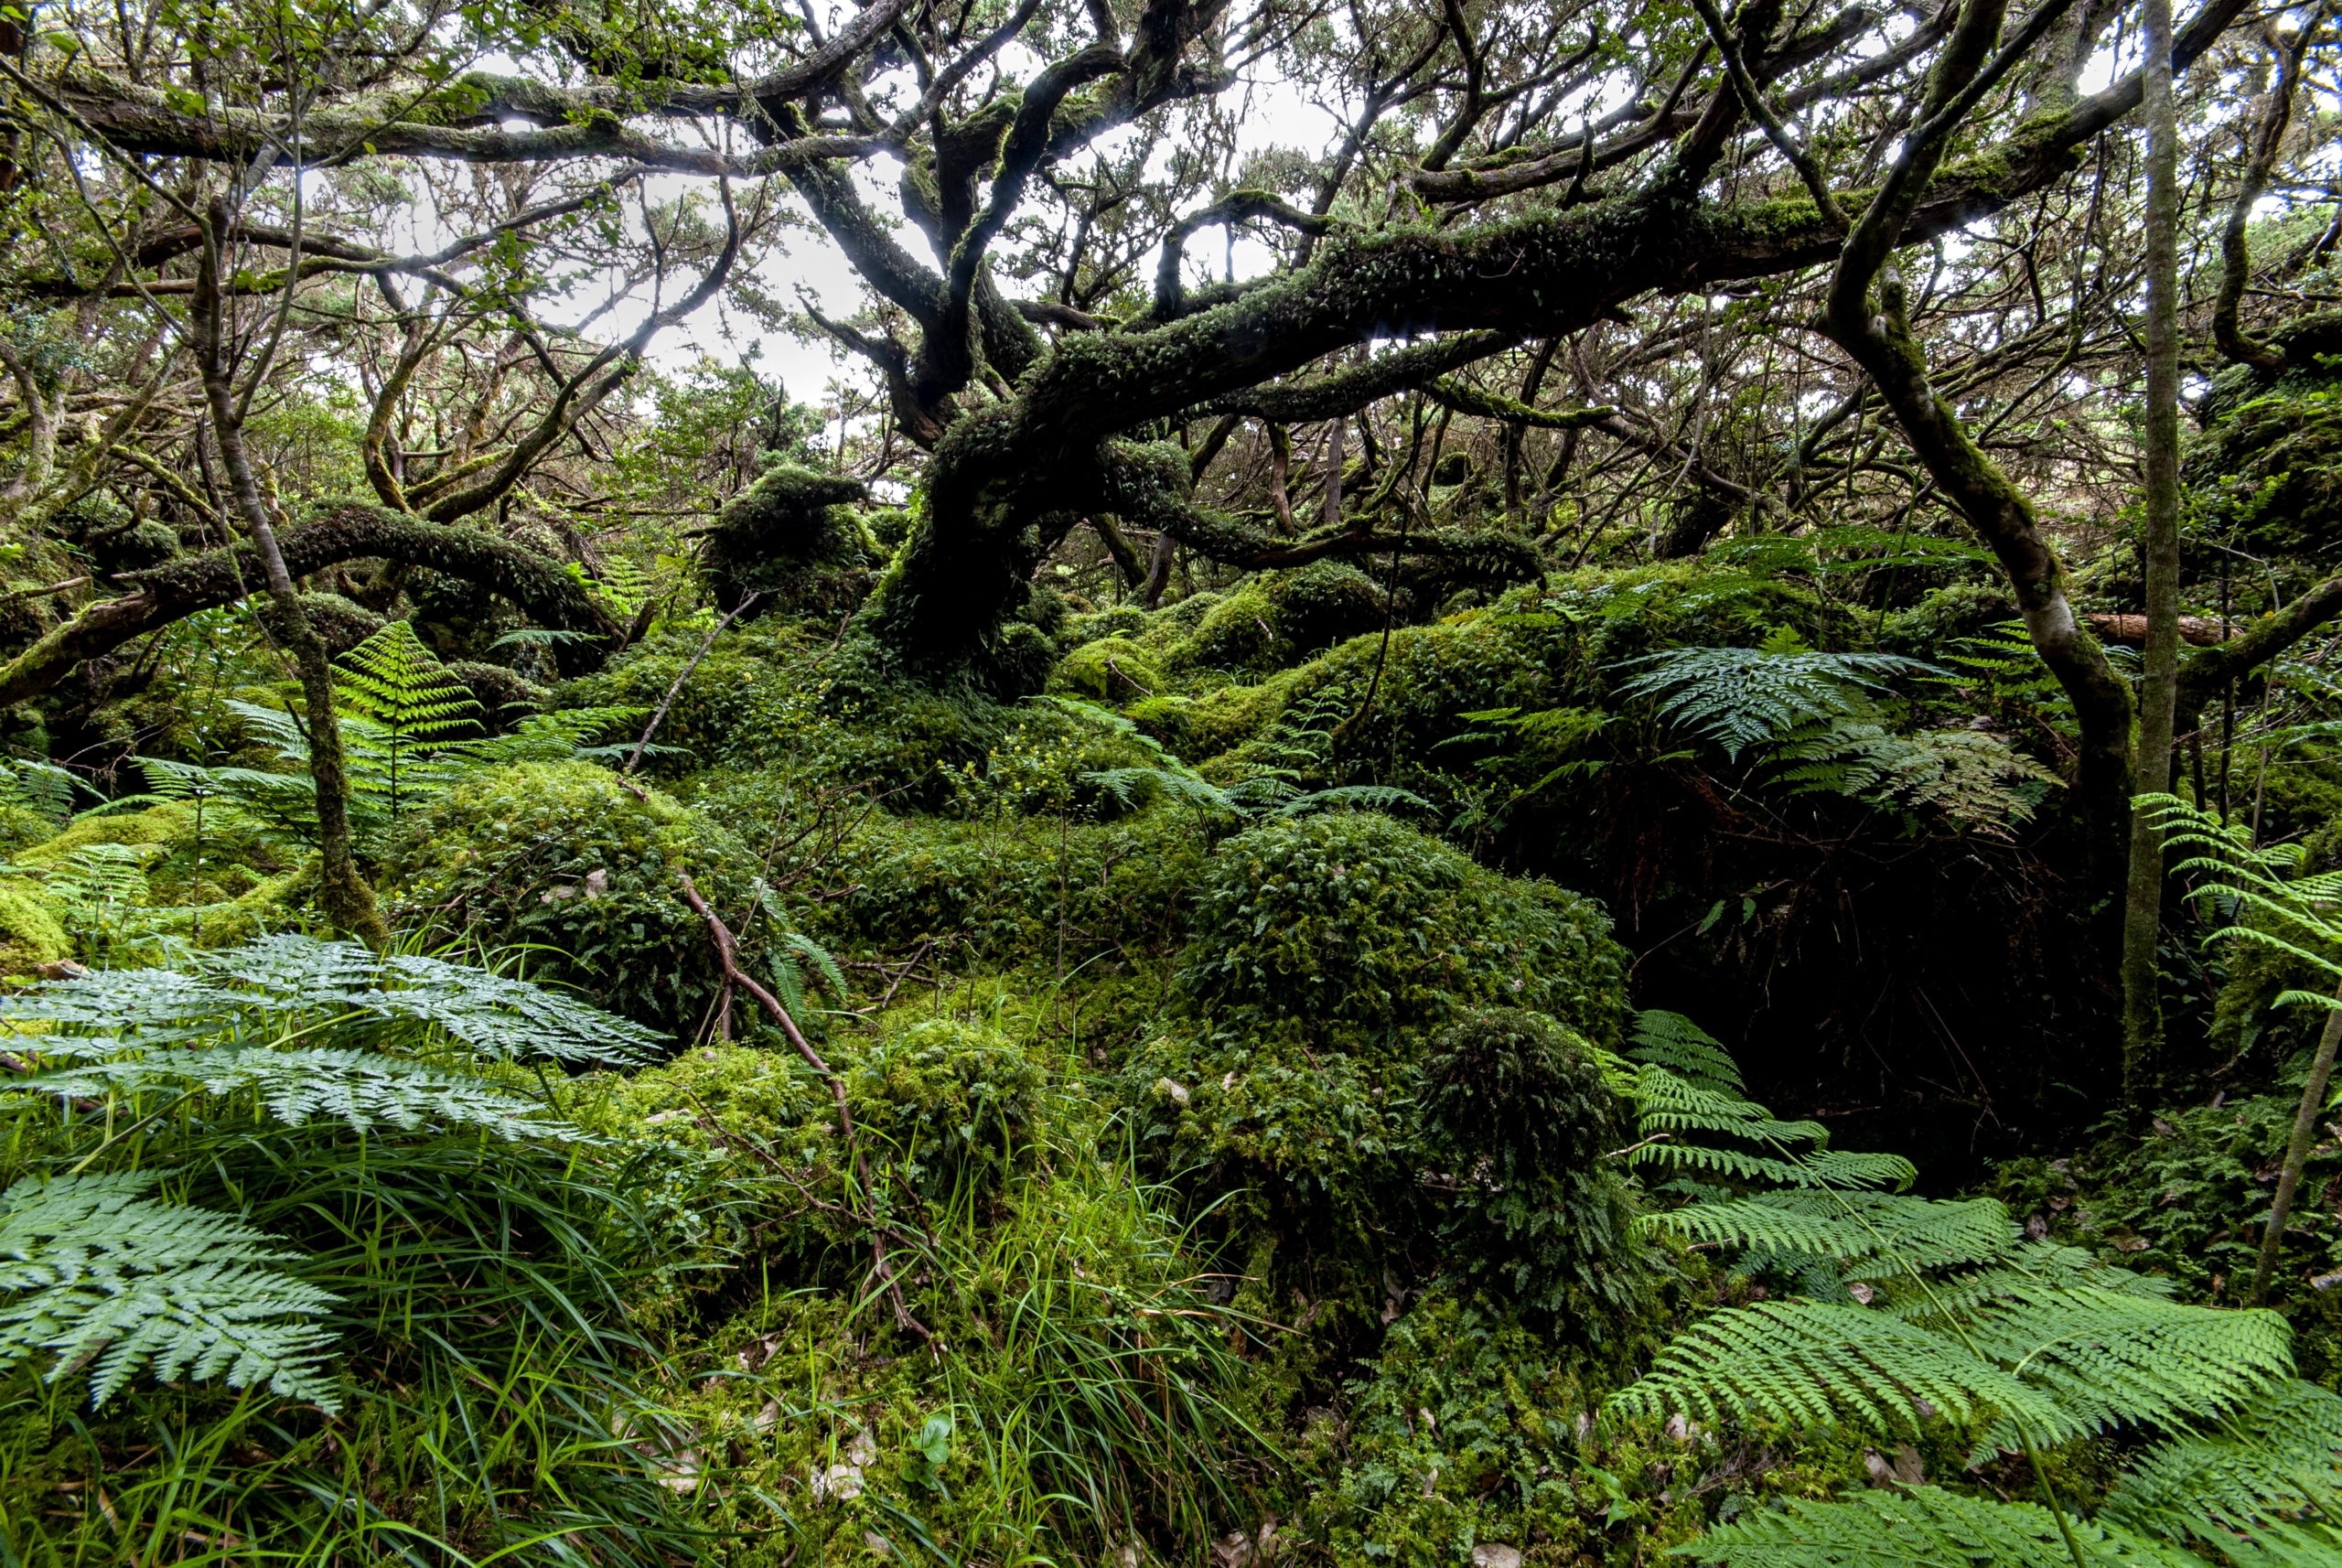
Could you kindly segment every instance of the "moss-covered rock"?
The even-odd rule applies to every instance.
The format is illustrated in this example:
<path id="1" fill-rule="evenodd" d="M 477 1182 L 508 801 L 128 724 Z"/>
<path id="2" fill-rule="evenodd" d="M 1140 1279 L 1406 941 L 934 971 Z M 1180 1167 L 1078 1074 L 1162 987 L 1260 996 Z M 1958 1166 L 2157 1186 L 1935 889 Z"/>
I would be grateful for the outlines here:
<path id="1" fill-rule="evenodd" d="M 1059 662 L 1050 680 L 1050 689 L 1123 705 L 1153 697 L 1167 689 L 1168 682 L 1155 663 L 1153 653 L 1125 637 L 1111 636 L 1083 644 Z"/>
<path id="2" fill-rule="evenodd" d="M 926 1020 L 839 1057 L 855 1122 L 878 1141 L 909 1186 L 929 1202 L 988 1200 L 1002 1186 L 1008 1172 L 1030 1163 L 1032 1124 L 1047 1074 L 1023 1046 L 996 1029 L 952 1018 Z"/>
<path id="3" fill-rule="evenodd" d="M 1442 1025 L 1468 1008 L 1505 1004 L 1548 1014 L 1599 1041 L 1615 1040 L 1625 1012 L 1623 950 L 1610 939 L 1608 918 L 1592 902 L 1546 883 L 1507 879 L 1439 841 L 1377 813 L 1338 812 L 1270 821 L 1220 844 L 1208 870 L 1180 976 L 1181 993 L 1195 1015 L 1270 1050 L 1284 1043 L 1345 1050 L 1377 1047 L 1395 1034 Z"/>
<path id="4" fill-rule="evenodd" d="M 879 545 L 847 503 L 864 499 L 866 487 L 850 477 L 822 473 L 789 462 L 776 462 L 746 489 L 725 505 L 705 537 L 701 567 L 725 608 L 735 607 L 751 590 L 765 596 L 758 608 L 834 617 L 844 613 L 866 596 L 885 558 Z"/>
<path id="5" fill-rule="evenodd" d="M 382 883 L 396 918 L 426 920 L 432 929 L 499 951 L 527 944 L 526 969 L 535 979 L 580 986 L 605 1006 L 688 1040 L 707 1026 L 721 974 L 706 929 L 679 897 L 679 875 L 689 874 L 713 906 L 735 913 L 748 907 L 757 855 L 739 833 L 652 790 L 640 800 L 607 768 L 573 762 L 521 764 L 484 774 L 419 811 L 386 859 Z M 751 1027 L 754 1015 L 735 1021 Z"/>
<path id="6" fill-rule="evenodd" d="M 1180 940 L 1183 900 L 1205 865 L 1209 841 L 1191 813 L 1167 802 L 1112 823 L 1059 824 L 1044 819 L 970 821 L 873 816 L 842 849 L 831 874 L 846 891 L 807 913 L 808 925 L 842 950 L 902 953 L 924 942 L 950 942 L 957 962 L 1005 970 L 1037 961 L 1055 966 L 1062 935 L 1066 963 L 1078 964 L 1102 951 L 1143 955 L 1162 953 Z"/>
<path id="7" fill-rule="evenodd" d="M 11 857 L 23 850 L 49 839 L 59 831 L 60 824 L 44 812 L 22 804 L 0 803 L 0 858 Z"/>
<path id="8" fill-rule="evenodd" d="M 1606 1268 L 1621 1216 L 1613 1188 L 1555 1170 L 1539 1202 L 1565 1197 L 1600 1229 L 1563 1241 L 1540 1219 L 1496 1196 L 1425 1184 L 1425 1171 L 1462 1169 L 1462 1184 L 1488 1160 L 1569 1159 L 1607 1136 L 1603 1098 L 1585 1084 L 1584 1055 L 1552 1033 L 1563 1025 L 1612 1041 L 1626 1013 L 1623 956 L 1597 907 L 1550 885 L 1509 879 L 1419 832 L 1371 813 L 1273 819 L 1220 844 L 1198 889 L 1169 1014 L 1123 1065 L 1124 1094 L 1150 1156 L 1186 1185 L 1281 1311 L 1295 1309 L 1278 1295 L 1299 1289 L 1324 1305 L 1328 1335 L 1372 1337 L 1394 1271 L 1484 1267 L 1552 1312 L 1601 1294 L 1632 1297 L 1640 1283 Z M 1454 1070 L 1570 1111 L 1570 1153 L 1509 1142 L 1463 1117 L 1417 1089 L 1438 1031 L 1493 1007 L 1534 1010 L 1504 1025 L 1511 1062 L 1451 1040 Z M 1527 1256 L 1510 1272 L 1498 1254 L 1518 1242 Z"/>
<path id="9" fill-rule="evenodd" d="M 1510 1007 L 1466 1012 L 1435 1036 L 1423 1066 L 1414 1110 L 1416 1146 L 1449 1196 L 1437 1224 L 1449 1272 L 1495 1285 L 1503 1297 L 1558 1326 L 1564 1337 L 1614 1345 L 1649 1305 L 1653 1279 L 1640 1245 L 1628 1234 L 1634 1204 L 1606 1156 L 1625 1144 L 1630 1118 L 1583 1043 L 1543 1015 Z"/>
<path id="10" fill-rule="evenodd" d="M 982 757 L 1015 712 L 985 699 L 897 676 L 870 660 L 868 646 L 780 616 L 728 630 L 683 681 L 657 738 L 673 750 L 646 761 L 652 772 L 671 777 L 714 767 L 746 771 L 781 768 L 809 783 L 876 788 L 901 809 L 941 804 L 952 793 L 946 774 Z M 656 708 L 705 639 L 706 626 L 680 625 L 663 630 L 622 654 L 600 672 L 559 686 L 550 702 L 556 707 L 609 705 Z"/>
<path id="11" fill-rule="evenodd" d="M 52 907 L 43 898 L 38 886 L 20 878 L 0 879 L 0 975 L 20 976 L 72 955 L 73 945 Z"/>
<path id="12" fill-rule="evenodd" d="M 458 660 L 445 667 L 447 673 L 462 683 L 480 707 L 477 716 L 491 732 L 501 733 L 510 730 L 523 718 L 544 704 L 549 692 L 508 666 L 477 660 Z"/>

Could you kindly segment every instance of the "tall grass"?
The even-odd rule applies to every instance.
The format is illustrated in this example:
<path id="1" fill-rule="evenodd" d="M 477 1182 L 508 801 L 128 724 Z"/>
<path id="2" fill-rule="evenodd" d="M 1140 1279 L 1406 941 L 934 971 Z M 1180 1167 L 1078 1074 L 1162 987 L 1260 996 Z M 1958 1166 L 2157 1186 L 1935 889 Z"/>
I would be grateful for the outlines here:
<path id="1" fill-rule="evenodd" d="M 80 1167 L 163 1170 L 168 1199 L 239 1214 L 285 1243 L 285 1271 L 339 1298 L 324 1325 L 338 1339 L 338 1413 L 247 1390 L 137 1381 L 92 1410 L 86 1378 L 33 1359 L 0 1382 L 0 1551 L 10 1563 L 486 1563 L 493 1561 L 659 1565 L 704 1557 L 709 1539 L 671 1483 L 688 1434 L 664 1400 L 657 1350 L 639 1330 L 632 1307 L 698 1259 L 648 1207 L 653 1186 L 669 1200 L 679 1175 L 625 1144 L 379 1124 L 363 1133 L 340 1121 L 278 1122 L 252 1095 L 134 1090 L 97 1106 L 16 1092 L 1 1098 L 0 1183 Z M 231 1026 L 237 1036 L 354 1045 L 458 1071 L 482 1068 L 427 1024 L 335 1013 L 328 1004 L 313 1014 L 271 1014 Z M 556 1099 L 534 1074 L 505 1070 L 500 1090 L 524 1098 Z M 693 1197 L 710 1208 L 743 1199 L 714 1185 Z M 38 1033 L 13 1043 L 37 1058 Z"/>

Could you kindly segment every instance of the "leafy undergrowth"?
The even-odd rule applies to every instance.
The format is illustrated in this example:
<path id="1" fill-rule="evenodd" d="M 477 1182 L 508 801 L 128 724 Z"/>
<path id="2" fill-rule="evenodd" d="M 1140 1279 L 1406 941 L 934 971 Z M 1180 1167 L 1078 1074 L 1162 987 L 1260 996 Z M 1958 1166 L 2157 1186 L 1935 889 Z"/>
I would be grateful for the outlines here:
<path id="1" fill-rule="evenodd" d="M 1735 1063 L 1690 1020 L 1630 1005 L 1630 959 L 1597 900 L 1491 865 L 1506 813 L 1618 761 L 1606 731 L 1663 722 L 1598 708 L 1601 668 L 1692 636 L 1738 639 L 1669 682 L 1792 672 L 1780 732 L 1750 739 L 1753 790 L 1851 722 L 1873 761 L 1912 719 L 1855 664 L 1810 650 L 1830 617 L 1789 596 L 1746 596 L 1729 626 L 1680 571 L 1565 582 L 1547 607 L 1520 602 L 1290 661 L 1374 623 L 1372 584 L 1327 571 L 1166 612 L 1098 617 L 1048 698 L 1013 706 L 902 688 L 843 642 L 775 618 L 730 635 L 682 689 L 661 751 L 602 739 L 660 701 L 697 643 L 671 628 L 512 734 L 460 749 L 368 731 L 385 784 L 368 807 L 368 862 L 407 937 L 390 960 L 302 935 L 311 853 L 296 771 L 156 768 L 180 792 L 85 814 L 23 785 L 24 838 L 0 874 L 9 1138 L 0 1161 L 0 1542 L 16 1562 L 837 1564 L 1628 1564 L 1671 1551 L 1746 1564 L 1829 1560 L 1879 1539 L 1964 1562 L 2330 1560 L 2342 1436 L 2328 1301 L 2342 1133 L 2314 1153 L 2277 1315 L 2233 1310 L 2292 1101 L 2243 1094 L 2064 1161 L 2004 1164 L 1983 1197 L 1913 1197 L 1914 1167 L 1753 1103 Z M 1908 789 L 1885 803 L 1913 833 L 1999 832 L 2031 809 L 2033 777 L 1985 758 L 1960 782 L 1965 827 Z M 737 976 L 682 897 L 686 877 L 739 943 Z"/>

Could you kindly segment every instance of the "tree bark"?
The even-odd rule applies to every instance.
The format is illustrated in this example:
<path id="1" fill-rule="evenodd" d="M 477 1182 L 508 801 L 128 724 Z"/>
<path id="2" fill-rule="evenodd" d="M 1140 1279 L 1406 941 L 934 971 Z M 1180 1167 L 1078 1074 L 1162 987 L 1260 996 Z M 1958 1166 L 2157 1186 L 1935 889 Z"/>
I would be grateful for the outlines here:
<path id="1" fill-rule="evenodd" d="M 201 379 L 232 499 L 258 552 L 272 607 L 270 625 L 294 659 L 305 700 L 319 832 L 321 906 L 335 930 L 356 936 L 379 951 L 391 937 L 370 886 L 358 870 L 348 809 L 349 781 L 341 736 L 333 705 L 334 686 L 328 656 L 300 600 L 242 443 L 242 413 L 231 377 L 223 342 L 226 303 L 220 291 L 220 233 L 227 226 L 224 202 L 210 209 L 213 233 L 203 245 L 192 309 Z"/>
<path id="2" fill-rule="evenodd" d="M 2338 1047 L 2342 1043 L 2342 1007 L 2328 1013 L 2304 1090 L 2272 1202 L 2272 1212 L 2246 1303 L 2254 1307 L 2261 1304 L 2282 1247 L 2286 1219 L 2315 1135 L 2316 1120 L 2323 1104 Z"/>
<path id="3" fill-rule="evenodd" d="M 2147 285 L 2144 490 L 2142 526 L 2146 626 L 2133 788 L 2133 795 L 2167 792 L 2174 735 L 2179 635 L 2177 264 L 2176 236 L 2178 215 L 2177 135 L 2171 67 L 2172 21 L 2169 0 L 2143 0 L 2143 110 L 2147 124 L 2147 191 L 2144 244 Z M 2163 1037 L 2156 961 L 2165 879 L 2163 838 L 2146 813 L 2132 812 L 2121 962 L 2123 1000 L 2123 1091 L 2127 1104 L 2143 1107 L 2160 1088 Z"/>

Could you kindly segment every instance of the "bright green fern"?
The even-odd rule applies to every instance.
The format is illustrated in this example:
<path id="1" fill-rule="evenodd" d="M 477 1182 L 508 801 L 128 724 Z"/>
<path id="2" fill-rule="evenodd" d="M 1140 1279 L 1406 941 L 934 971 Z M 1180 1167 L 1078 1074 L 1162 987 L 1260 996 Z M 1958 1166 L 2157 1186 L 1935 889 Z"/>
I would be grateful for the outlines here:
<path id="1" fill-rule="evenodd" d="M 2274 1312 L 2217 1309 L 2175 1302 L 2165 1285 L 2050 1242 L 2028 1242 L 1997 1201 L 1938 1201 L 1863 1187 L 1888 1185 L 1858 1163 L 1835 1170 L 1818 1125 L 1779 1122 L 1744 1097 L 1718 1047 L 1686 1021 L 1668 1015 L 1638 1025 L 1634 1088 L 1645 1133 L 1632 1163 L 1732 1182 L 1739 1192 L 1687 1183 L 1694 1200 L 1638 1223 L 1730 1254 L 1737 1270 L 1790 1282 L 1796 1294 L 1711 1313 L 1676 1337 L 1642 1378 L 1609 1400 L 1606 1421 L 1681 1414 L 1706 1423 L 1751 1422 L 1850 1429 L 1875 1440 L 1910 1440 L 1939 1421 L 1973 1440 L 1977 1460 L 2020 1450 L 2035 1462 L 2044 1506 L 1969 1498 L 1926 1487 L 1795 1507 L 1728 1525 L 1678 1551 L 1733 1565 L 1842 1563 L 2204 1563 L 2184 1547 L 2208 1546 L 2240 1563 L 2336 1561 L 2326 1523 L 2342 1499 L 2342 1403 L 2294 1381 L 2289 1326 Z M 2048 1486 L 2042 1451 L 2119 1432 L 2164 1435 L 2116 1487 L 2100 1521 L 2087 1520 Z"/>
<path id="2" fill-rule="evenodd" d="M 1889 676 L 1935 673 L 1933 667 L 1896 654 L 1777 650 L 1770 648 L 1698 647 L 1670 650 L 1622 661 L 1612 669 L 1637 671 L 1615 693 L 1620 700 L 1650 699 L 1662 718 L 1715 742 L 1732 757 L 1803 725 L 1869 717 L 1873 694 L 1883 690 Z"/>
<path id="3" fill-rule="evenodd" d="M 52 1383 L 87 1369 L 91 1405 L 102 1405 L 131 1380 L 145 1372 L 164 1380 L 223 1378 L 232 1387 L 260 1387 L 333 1411 L 338 1403 L 322 1368 L 331 1339 L 316 1323 L 338 1299 L 274 1268 L 289 1256 L 263 1233 L 224 1214 L 149 1199 L 161 1173 L 149 1171 L 23 1178 L 0 1194 L 0 1371 L 46 1352 Z"/>

